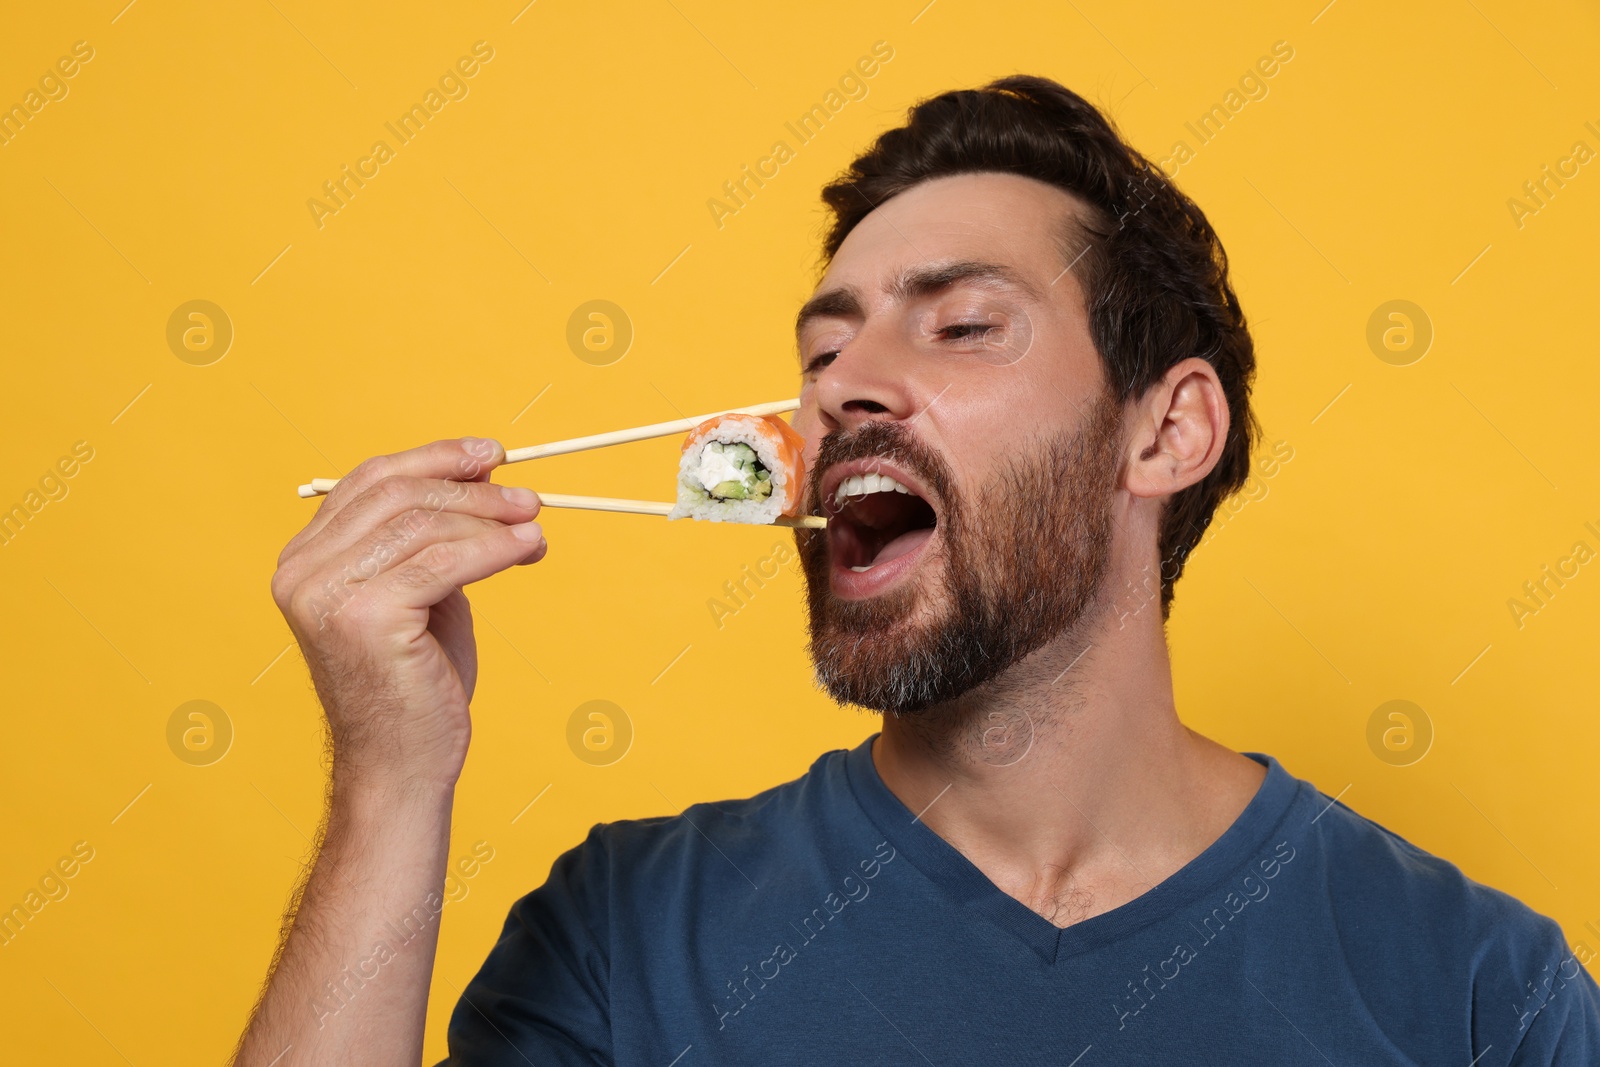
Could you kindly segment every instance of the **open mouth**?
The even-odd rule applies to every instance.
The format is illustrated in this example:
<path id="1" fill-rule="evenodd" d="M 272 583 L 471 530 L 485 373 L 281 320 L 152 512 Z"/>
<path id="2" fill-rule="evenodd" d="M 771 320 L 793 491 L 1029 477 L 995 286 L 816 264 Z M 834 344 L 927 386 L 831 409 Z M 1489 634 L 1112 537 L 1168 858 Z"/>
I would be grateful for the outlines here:
<path id="1" fill-rule="evenodd" d="M 864 574 L 913 555 L 929 541 L 937 528 L 937 512 L 914 485 L 914 480 L 900 472 L 888 473 L 881 467 L 866 463 L 859 469 L 843 468 L 849 473 L 834 472 L 829 481 L 833 485 L 824 497 L 830 518 L 828 525 L 829 545 L 834 568 Z"/>

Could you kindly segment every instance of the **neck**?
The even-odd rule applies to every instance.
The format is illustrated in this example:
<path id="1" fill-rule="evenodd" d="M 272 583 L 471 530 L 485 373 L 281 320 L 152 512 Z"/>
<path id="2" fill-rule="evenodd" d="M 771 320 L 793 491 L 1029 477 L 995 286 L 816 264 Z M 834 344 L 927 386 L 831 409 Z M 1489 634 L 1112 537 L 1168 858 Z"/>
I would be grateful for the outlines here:
<path id="1" fill-rule="evenodd" d="M 994 680 L 951 703 L 912 716 L 887 716 L 872 755 L 883 782 L 936 833 L 952 844 L 1003 890 L 1061 926 L 1124 904 L 1173 874 L 1223 833 L 1253 796 L 1265 772 L 1259 765 L 1185 728 L 1177 717 L 1159 603 L 1134 613 L 1103 605 L 1093 613 L 1093 626 L 1059 637 Z"/>

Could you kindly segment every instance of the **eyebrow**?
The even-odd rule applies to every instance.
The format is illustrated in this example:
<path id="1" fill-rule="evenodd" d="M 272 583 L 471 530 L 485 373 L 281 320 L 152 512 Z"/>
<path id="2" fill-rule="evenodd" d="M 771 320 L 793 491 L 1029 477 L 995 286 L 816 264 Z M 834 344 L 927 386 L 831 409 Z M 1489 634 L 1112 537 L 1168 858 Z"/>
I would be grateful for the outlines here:
<path id="1" fill-rule="evenodd" d="M 975 283 L 1003 286 L 1018 290 L 1031 299 L 1040 300 L 1039 290 L 1016 270 L 1004 264 L 971 260 L 964 260 L 940 264 L 912 266 L 906 269 L 890 284 L 887 291 L 894 300 L 902 303 L 935 294 L 958 284 Z M 797 337 L 812 320 L 825 317 L 865 318 L 864 303 L 859 290 L 852 286 L 842 286 L 816 294 L 802 306 L 797 316 L 795 329 Z"/>

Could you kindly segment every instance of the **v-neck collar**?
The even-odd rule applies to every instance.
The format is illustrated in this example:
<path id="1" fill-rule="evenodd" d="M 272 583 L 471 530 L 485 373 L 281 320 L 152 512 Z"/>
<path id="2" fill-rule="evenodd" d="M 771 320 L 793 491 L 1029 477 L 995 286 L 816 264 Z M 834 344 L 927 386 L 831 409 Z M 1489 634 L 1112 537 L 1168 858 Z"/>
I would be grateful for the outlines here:
<path id="1" fill-rule="evenodd" d="M 1253 798 L 1228 829 L 1204 851 L 1160 884 L 1121 906 L 1061 929 L 1000 889 L 965 856 L 926 825 L 894 795 L 880 777 L 870 755 L 877 732 L 847 753 L 846 774 L 858 804 L 900 852 L 955 901 L 1017 937 L 1050 965 L 1135 932 L 1210 890 L 1258 851 L 1286 814 L 1301 785 L 1272 756 L 1256 753 L 1242 753 L 1266 767 L 1267 773 Z"/>

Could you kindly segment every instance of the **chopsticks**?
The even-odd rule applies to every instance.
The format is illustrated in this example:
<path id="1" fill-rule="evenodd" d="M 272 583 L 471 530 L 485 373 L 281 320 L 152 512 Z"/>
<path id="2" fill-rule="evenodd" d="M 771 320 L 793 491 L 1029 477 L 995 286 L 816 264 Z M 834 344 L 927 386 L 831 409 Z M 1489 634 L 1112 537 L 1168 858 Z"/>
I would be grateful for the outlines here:
<path id="1" fill-rule="evenodd" d="M 666 516 L 674 506 L 669 503 L 604 497 L 538 493 L 542 506 L 638 514 Z M 815 515 L 796 516 L 780 516 L 769 525 L 821 529 L 827 526 L 827 517 Z"/>
<path id="2" fill-rule="evenodd" d="M 515 449 L 506 450 L 506 464 L 594 449 L 688 432 L 706 420 L 728 414 L 739 413 L 762 416 L 794 411 L 800 406 L 798 398 L 743 407 L 731 408 L 697 416 Z M 666 516 L 673 507 L 671 503 L 576 495 L 539 493 L 541 504 L 551 507 Z M 338 484 L 339 479 L 317 478 L 298 487 L 298 495 L 303 498 L 325 495 Z M 771 524 L 791 527 L 824 528 L 828 522 L 824 516 L 808 516 L 795 517 L 781 516 Z"/>
<path id="3" fill-rule="evenodd" d="M 506 451 L 506 464 L 560 455 L 687 432 L 706 420 L 728 414 L 741 413 L 759 416 L 782 413 L 799 409 L 799 399 L 792 399 L 739 408 L 725 409 L 703 415 L 510 450 Z M 297 488 L 301 498 L 327 494 L 338 483 L 338 479 L 317 478 Z"/>

